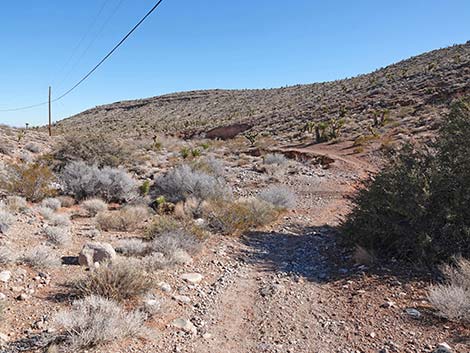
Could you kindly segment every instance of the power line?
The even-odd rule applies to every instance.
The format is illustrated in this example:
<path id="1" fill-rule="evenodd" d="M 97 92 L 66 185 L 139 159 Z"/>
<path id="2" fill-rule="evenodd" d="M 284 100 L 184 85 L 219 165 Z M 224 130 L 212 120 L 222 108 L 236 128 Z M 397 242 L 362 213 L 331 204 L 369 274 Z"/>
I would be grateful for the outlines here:
<path id="1" fill-rule="evenodd" d="M 142 23 L 156 10 L 163 1 L 164 0 L 159 0 L 142 18 L 110 51 L 81 79 L 73 86 L 57 98 L 53 99 L 52 102 L 56 102 L 60 100 L 69 94 L 79 86 L 95 72 L 115 51 L 123 44 Z M 41 106 L 50 103 L 47 101 L 36 104 L 17 108 L 9 109 L 4 109 L 0 110 L 0 112 L 7 112 L 24 110 L 33 108 Z"/>

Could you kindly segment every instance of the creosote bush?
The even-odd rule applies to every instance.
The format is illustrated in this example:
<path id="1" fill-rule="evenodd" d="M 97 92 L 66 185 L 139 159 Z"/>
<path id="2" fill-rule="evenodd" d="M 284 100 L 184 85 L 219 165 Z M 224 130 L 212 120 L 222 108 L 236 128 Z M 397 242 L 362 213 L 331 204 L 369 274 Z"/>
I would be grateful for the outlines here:
<path id="1" fill-rule="evenodd" d="M 100 168 L 96 166 L 91 166 L 83 162 L 71 162 L 65 166 L 60 176 L 60 179 L 63 185 L 65 193 L 73 196 L 78 200 L 82 200 L 87 198 L 98 197 L 109 202 L 116 202 L 129 201 L 136 196 L 137 187 L 136 183 L 124 170 L 108 167 Z"/>
<path id="2" fill-rule="evenodd" d="M 152 287 L 152 282 L 142 269 L 138 260 L 127 258 L 129 259 L 119 259 L 109 263 L 102 264 L 97 268 L 92 270 L 84 277 L 69 283 L 69 287 L 79 296 L 98 295 L 107 298 L 120 301 L 142 295 L 148 292 Z"/>
<path id="3" fill-rule="evenodd" d="M 57 328 L 61 331 L 65 338 L 64 347 L 66 350 L 76 352 L 81 351 L 129 337 L 145 337 L 147 334 L 144 324 L 147 314 L 141 311 L 126 311 L 118 302 L 98 296 L 93 295 L 74 302 L 71 309 L 67 309 L 62 311 L 57 314 L 54 321 Z"/>
<path id="4" fill-rule="evenodd" d="M 387 166 L 372 179 L 368 181 L 353 199 L 353 210 L 341 226 L 345 241 L 352 245 L 357 245 L 371 251 L 381 257 L 388 256 L 431 264 L 446 261 L 455 255 L 470 256 L 470 163 L 470 102 L 461 101 L 454 104 L 449 115 L 440 128 L 436 142 L 427 148 L 422 147 L 418 149 L 408 146 L 402 149 L 399 155 L 391 158 Z"/>
<path id="5" fill-rule="evenodd" d="M 131 145 L 120 141 L 109 134 L 91 134 L 70 134 L 61 142 L 53 153 L 54 159 L 60 161 L 62 167 L 71 162 L 76 161 L 84 161 L 89 164 L 101 167 L 107 166 L 114 167 L 128 163 L 132 161 L 135 152 Z"/>
<path id="6" fill-rule="evenodd" d="M 220 202 L 220 201 L 209 203 L 206 207 L 204 211 L 211 227 L 216 230 L 224 234 L 235 235 L 240 235 L 254 228 L 266 225 L 276 220 L 279 214 L 277 209 L 271 204 L 265 201 L 254 198 L 244 198 L 231 202 Z"/>
<path id="7" fill-rule="evenodd" d="M 52 186 L 55 179 L 53 172 L 45 165 L 38 163 L 32 163 L 28 164 L 12 164 L 7 167 L 7 177 L 0 181 L 1 186 L 9 192 L 13 194 L 20 195 L 31 201 L 36 202 L 56 194 L 56 190 Z"/>

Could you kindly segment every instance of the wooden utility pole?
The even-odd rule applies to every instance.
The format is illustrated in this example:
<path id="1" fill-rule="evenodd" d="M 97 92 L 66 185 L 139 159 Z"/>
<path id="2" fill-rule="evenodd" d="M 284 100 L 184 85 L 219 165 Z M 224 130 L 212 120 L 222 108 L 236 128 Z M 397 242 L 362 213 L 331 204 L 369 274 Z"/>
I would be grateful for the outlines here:
<path id="1" fill-rule="evenodd" d="M 49 136 L 52 136 L 52 128 L 51 123 L 52 125 L 51 110 L 51 86 L 49 86 L 49 91 L 48 108 L 48 113 L 49 111 L 48 118 L 48 128 Z"/>

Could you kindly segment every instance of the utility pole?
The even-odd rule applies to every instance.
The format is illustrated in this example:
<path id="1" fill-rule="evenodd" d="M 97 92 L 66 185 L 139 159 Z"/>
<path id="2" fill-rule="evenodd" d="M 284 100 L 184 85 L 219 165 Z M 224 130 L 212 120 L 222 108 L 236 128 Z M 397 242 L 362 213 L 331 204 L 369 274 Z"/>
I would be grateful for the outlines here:
<path id="1" fill-rule="evenodd" d="M 52 136 L 52 128 L 51 123 L 52 125 L 51 110 L 51 86 L 49 86 L 49 91 L 48 108 L 48 113 L 49 111 L 48 118 L 48 128 L 49 136 Z"/>

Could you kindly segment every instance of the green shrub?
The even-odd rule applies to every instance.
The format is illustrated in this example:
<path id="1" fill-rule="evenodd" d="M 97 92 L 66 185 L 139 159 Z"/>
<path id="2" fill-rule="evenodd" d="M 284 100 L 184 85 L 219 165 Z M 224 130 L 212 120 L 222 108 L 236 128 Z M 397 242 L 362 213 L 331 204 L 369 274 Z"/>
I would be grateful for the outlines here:
<path id="1" fill-rule="evenodd" d="M 379 255 L 389 255 L 399 258 L 430 263 L 445 261 L 452 256 L 460 254 L 466 257 L 470 256 L 470 174 L 470 108 L 468 101 L 460 101 L 452 106 L 451 112 L 439 131 L 437 141 L 429 146 L 416 150 L 409 146 L 405 147 L 398 156 L 392 157 L 387 165 L 353 197 L 353 210 L 341 227 L 346 240 L 350 243 L 361 246 Z"/>

